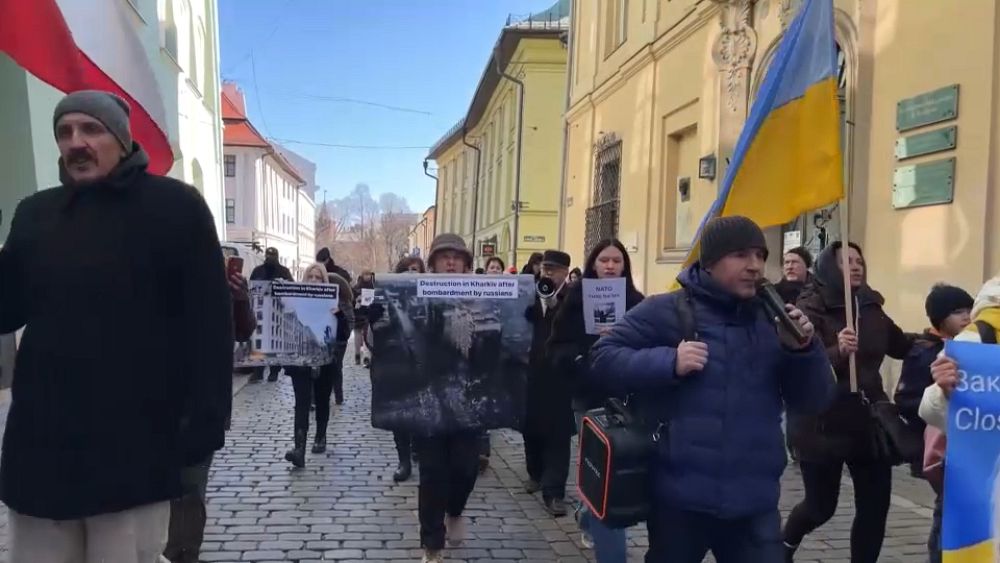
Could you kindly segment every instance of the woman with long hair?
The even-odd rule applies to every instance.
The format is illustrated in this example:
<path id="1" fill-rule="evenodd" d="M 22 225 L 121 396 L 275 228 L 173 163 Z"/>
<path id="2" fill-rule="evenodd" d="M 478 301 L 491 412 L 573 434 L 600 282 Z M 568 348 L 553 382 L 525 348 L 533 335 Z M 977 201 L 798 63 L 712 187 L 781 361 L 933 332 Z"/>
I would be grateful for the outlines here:
<path id="1" fill-rule="evenodd" d="M 316 432 L 312 452 L 318 454 L 326 452 L 326 435 L 330 414 L 330 395 L 340 387 L 337 399 L 338 404 L 343 402 L 342 379 L 342 363 L 347 341 L 354 321 L 353 308 L 353 297 L 349 283 L 337 274 L 329 273 L 323 265 L 317 263 L 309 266 L 303 274 L 303 283 L 337 283 L 339 287 L 338 294 L 338 306 L 330 313 L 336 317 L 337 325 L 332 362 L 318 368 L 297 366 L 286 368 L 286 372 L 292 379 L 295 400 L 294 413 L 294 447 L 285 454 L 285 459 L 296 467 L 304 467 L 310 408 L 315 402 Z"/>
<path id="2" fill-rule="evenodd" d="M 554 321 L 553 332 L 548 342 L 548 353 L 556 370 L 569 374 L 574 386 L 573 406 L 579 426 L 583 413 L 599 406 L 616 394 L 602 383 L 602 374 L 590 372 L 588 356 L 591 348 L 602 335 L 587 334 L 584 316 L 583 281 L 571 286 L 567 297 Z M 644 295 L 635 287 L 629 254 L 623 244 L 616 239 L 606 239 L 597 243 L 587 258 L 582 276 L 585 279 L 601 279 L 624 278 L 626 291 L 626 310 L 632 309 L 644 299 Z M 607 528 L 585 508 L 581 507 L 578 513 L 579 521 L 585 544 L 593 546 L 598 563 L 624 563 L 626 559 L 626 531 Z"/>
<path id="3" fill-rule="evenodd" d="M 412 436 L 400 431 L 394 431 L 393 435 L 398 455 L 398 466 L 393 476 L 394 482 L 402 482 L 408 480 L 412 475 L 412 461 L 418 457 L 413 447 Z M 411 255 L 400 260 L 394 269 L 394 273 L 399 274 L 407 273 L 420 274 L 426 273 L 425 265 L 422 259 Z"/>
<path id="4" fill-rule="evenodd" d="M 529 274 L 538 277 L 540 271 L 543 254 L 539 252 L 536 252 L 531 254 L 528 261 L 522 269 L 520 274 Z"/>
<path id="5" fill-rule="evenodd" d="M 851 563 L 875 563 L 878 559 L 884 538 L 892 486 L 892 462 L 873 446 L 879 431 L 867 405 L 888 400 L 879 371 L 885 356 L 903 360 L 913 345 L 913 335 L 906 335 L 885 312 L 883 297 L 867 284 L 867 266 L 860 246 L 854 243 L 843 244 L 838 241 L 827 247 L 817 258 L 813 282 L 799 295 L 798 306 L 814 324 L 817 335 L 824 343 L 838 383 L 838 393 L 831 407 L 819 416 L 789 416 L 789 438 L 797 452 L 805 493 L 805 499 L 793 509 L 785 525 L 784 534 L 787 561 L 792 561 L 796 550 L 804 537 L 828 521 L 836 512 L 844 465 L 848 467 L 854 486 L 855 514 L 850 541 Z M 845 251 L 854 318 L 847 324 L 843 268 Z M 857 392 L 851 391 L 849 358 L 856 357 Z"/>
<path id="6" fill-rule="evenodd" d="M 506 267 L 503 260 L 499 257 L 493 256 L 488 259 L 485 266 L 485 273 L 493 275 L 498 274 L 504 274 Z"/>
<path id="7" fill-rule="evenodd" d="M 368 307 L 361 304 L 362 289 L 374 290 L 374 273 L 370 270 L 364 270 L 359 277 L 356 284 L 352 289 L 354 296 L 357 301 L 355 308 L 355 320 L 353 328 L 355 358 L 355 365 L 361 365 L 361 355 L 362 349 L 369 326 L 367 313 Z"/>

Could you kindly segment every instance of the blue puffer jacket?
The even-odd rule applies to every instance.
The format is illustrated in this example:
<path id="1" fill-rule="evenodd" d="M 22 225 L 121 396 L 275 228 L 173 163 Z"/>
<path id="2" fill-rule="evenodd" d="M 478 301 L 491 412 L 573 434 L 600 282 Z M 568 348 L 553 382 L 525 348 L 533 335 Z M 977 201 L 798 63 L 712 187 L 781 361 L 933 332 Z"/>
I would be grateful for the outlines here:
<path id="1" fill-rule="evenodd" d="M 684 333 L 678 320 L 676 300 L 685 298 L 682 291 L 648 298 L 624 316 L 610 334 L 598 340 L 591 352 L 592 369 L 614 380 L 622 393 L 640 393 L 649 411 L 643 414 L 664 424 L 654 466 L 657 500 L 672 508 L 700 512 L 727 519 L 753 515 L 777 509 L 780 490 L 779 481 L 787 460 L 780 422 L 784 402 L 792 412 L 821 413 L 834 396 L 835 384 L 827 355 L 817 339 L 805 351 L 791 352 L 780 345 L 775 328 L 757 299 L 742 300 L 722 289 L 696 263 L 678 278 L 690 296 L 698 338 L 708 345 L 709 360 L 704 370 L 682 378 L 675 375 L 676 349 Z"/>

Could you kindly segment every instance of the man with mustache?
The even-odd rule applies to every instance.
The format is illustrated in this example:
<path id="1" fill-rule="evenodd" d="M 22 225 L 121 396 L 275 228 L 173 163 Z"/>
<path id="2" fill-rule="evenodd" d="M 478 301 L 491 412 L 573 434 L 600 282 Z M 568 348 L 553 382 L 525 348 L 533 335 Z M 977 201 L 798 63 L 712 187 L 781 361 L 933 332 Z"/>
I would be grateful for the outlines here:
<path id="1" fill-rule="evenodd" d="M 147 173 L 148 156 L 131 137 L 128 102 L 103 91 L 79 91 L 65 97 L 55 108 L 53 127 L 60 154 L 61 186 L 36 193 L 20 202 L 0 256 L 0 334 L 24 328 L 16 365 L 10 412 L 0 460 L 0 498 L 10 509 L 11 561 L 50 561 L 158 563 L 166 543 L 171 499 L 182 496 L 181 469 L 198 464 L 223 445 L 226 421 L 231 405 L 233 326 L 231 298 L 212 213 L 196 189 L 179 181 Z"/>

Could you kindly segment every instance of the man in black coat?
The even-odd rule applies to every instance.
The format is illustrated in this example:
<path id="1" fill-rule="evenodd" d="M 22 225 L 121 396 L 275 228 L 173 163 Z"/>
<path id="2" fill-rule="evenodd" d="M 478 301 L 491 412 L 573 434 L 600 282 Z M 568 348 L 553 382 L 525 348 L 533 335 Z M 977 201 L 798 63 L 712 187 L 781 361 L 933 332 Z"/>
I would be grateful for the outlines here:
<path id="1" fill-rule="evenodd" d="M 230 411 L 234 341 L 231 299 L 213 216 L 197 189 L 176 180 L 147 173 L 148 155 L 130 138 L 128 102 L 105 92 L 85 91 L 68 95 L 55 107 L 54 122 L 62 185 L 33 194 L 19 204 L 0 256 L 0 334 L 23 328 L 0 467 L 0 498 L 10 509 L 12 561 L 156 561 L 166 544 L 170 499 L 181 496 L 181 469 L 201 461 L 223 446 L 226 420 Z"/>
<path id="2" fill-rule="evenodd" d="M 282 280 L 294 283 L 294 279 L 289 269 L 281 264 L 278 250 L 273 247 L 268 247 L 265 252 L 265 262 L 255 268 L 251 273 L 250 281 L 269 281 Z M 257 383 L 263 380 L 264 367 L 257 367 L 248 381 L 252 383 Z M 277 382 L 282 366 L 270 366 L 268 380 L 270 382 Z"/>
<path id="3" fill-rule="evenodd" d="M 571 439 L 576 431 L 572 403 L 572 385 L 566 373 L 556 369 L 546 351 L 557 309 L 562 301 L 570 264 L 570 256 L 564 252 L 550 249 L 543 254 L 538 283 L 540 290 L 547 284 L 552 293 L 549 297 L 537 295 L 535 303 L 527 312 L 528 319 L 533 325 L 533 336 L 529 359 L 529 376 L 526 395 L 527 407 L 524 435 L 525 456 L 529 480 L 524 486 L 530 494 L 541 490 L 546 510 L 555 517 L 566 515 L 565 493 L 570 461 Z"/>
<path id="4" fill-rule="evenodd" d="M 343 268 L 336 264 L 329 249 L 324 247 L 317 254 L 316 258 L 317 262 L 324 265 L 328 273 L 337 274 L 349 283 L 351 283 L 352 279 L 349 273 Z"/>

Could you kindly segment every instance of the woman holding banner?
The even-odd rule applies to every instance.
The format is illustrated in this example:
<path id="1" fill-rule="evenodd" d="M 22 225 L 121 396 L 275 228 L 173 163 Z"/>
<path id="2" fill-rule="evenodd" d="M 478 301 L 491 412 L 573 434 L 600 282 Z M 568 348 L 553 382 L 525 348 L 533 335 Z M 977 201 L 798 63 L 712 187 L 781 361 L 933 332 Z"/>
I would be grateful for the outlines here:
<path id="1" fill-rule="evenodd" d="M 338 306 L 331 312 L 337 319 L 333 359 L 331 363 L 316 368 L 307 366 L 288 367 L 285 371 L 292 379 L 295 400 L 294 413 L 294 447 L 285 454 L 285 459 L 299 469 L 305 466 L 305 450 L 309 425 L 310 406 L 315 402 L 316 432 L 312 453 L 318 454 L 326 452 L 326 433 L 330 415 L 330 399 L 333 392 L 340 387 L 337 397 L 337 404 L 343 403 L 342 378 L 342 364 L 347 341 L 354 321 L 352 292 L 349 283 L 338 274 L 328 273 L 324 265 L 316 263 L 308 267 L 303 274 L 303 283 L 338 283 Z"/>
<path id="2" fill-rule="evenodd" d="M 583 416 L 588 410 L 601 407 L 607 399 L 615 395 L 606 385 L 602 385 L 602 374 L 588 370 L 590 349 L 600 336 L 586 333 L 584 317 L 584 295 L 583 282 L 570 285 L 569 293 L 555 318 L 551 337 L 548 342 L 548 353 L 555 368 L 569 375 L 573 385 L 573 403 L 578 430 Z M 582 277 L 592 279 L 625 278 L 626 296 L 626 310 L 630 310 L 644 299 L 644 295 L 636 289 L 633 280 L 630 257 L 623 244 L 616 239 L 606 239 L 597 243 L 586 260 Z M 597 519 L 592 516 L 587 508 L 581 505 L 577 514 L 585 545 L 593 546 L 598 563 L 625 563 L 627 555 L 625 530 L 607 528 Z"/>
<path id="3" fill-rule="evenodd" d="M 412 446 L 412 437 L 407 433 L 400 431 L 394 431 L 393 435 L 398 456 L 398 466 L 393 476 L 394 482 L 402 482 L 408 480 L 412 474 L 412 464 L 411 457 L 416 461 L 417 455 L 415 450 Z M 396 274 L 408 273 L 415 274 L 424 274 L 426 270 L 423 261 L 418 257 L 413 256 L 404 258 L 397 264 L 394 270 Z"/>
<path id="4" fill-rule="evenodd" d="M 892 461 L 881 456 L 874 447 L 877 428 L 867 404 L 888 400 L 879 370 L 886 355 L 898 359 L 905 359 L 914 339 L 902 331 L 884 312 L 882 296 L 866 284 L 866 265 L 860 245 L 848 243 L 847 258 L 854 317 L 848 327 L 845 300 L 842 244 L 837 241 L 826 248 L 817 259 L 813 282 L 800 296 L 798 306 L 813 322 L 818 336 L 823 340 L 838 381 L 839 393 L 832 406 L 823 414 L 816 417 L 790 416 L 789 437 L 797 452 L 806 496 L 790 515 L 783 531 L 788 562 L 793 560 L 794 553 L 805 536 L 828 521 L 836 511 L 843 468 L 847 464 L 854 484 L 856 512 L 851 534 L 851 563 L 876 563 L 884 538 L 892 485 Z M 857 367 L 856 392 L 852 390 L 850 356 L 855 354 Z"/>

